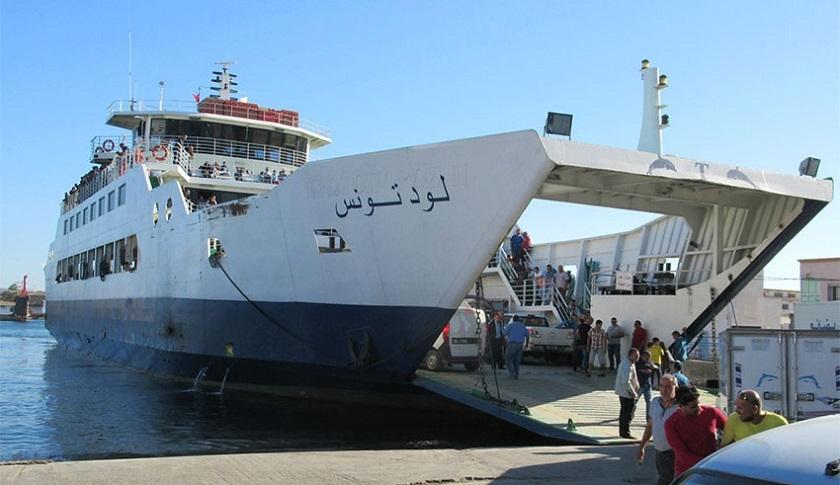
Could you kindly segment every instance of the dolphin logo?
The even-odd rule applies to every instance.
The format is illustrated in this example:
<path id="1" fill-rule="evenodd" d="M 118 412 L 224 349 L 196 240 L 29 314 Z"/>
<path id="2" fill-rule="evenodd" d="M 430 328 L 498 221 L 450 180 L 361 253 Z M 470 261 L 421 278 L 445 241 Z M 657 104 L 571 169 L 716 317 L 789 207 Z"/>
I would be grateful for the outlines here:
<path id="1" fill-rule="evenodd" d="M 652 162 L 649 166 L 647 173 L 647 175 L 651 175 L 653 171 L 659 169 L 663 169 L 675 172 L 677 171 L 673 163 L 669 160 L 660 157 Z"/>
<path id="2" fill-rule="evenodd" d="M 768 381 L 778 380 L 778 376 L 770 374 L 764 373 L 760 376 L 760 377 L 755 387 L 761 387 L 761 385 L 766 381 L 770 382 Z"/>
<path id="3" fill-rule="evenodd" d="M 811 383 L 818 389 L 822 389 L 818 381 L 815 376 L 816 375 L 811 374 L 813 375 L 801 376 L 800 376 L 798 380 L 802 382 Z"/>
<path id="4" fill-rule="evenodd" d="M 737 180 L 745 182 L 750 185 L 754 188 L 757 188 L 756 184 L 743 172 L 739 168 L 735 167 L 737 168 L 732 169 L 727 172 L 727 178 L 733 180 Z"/>

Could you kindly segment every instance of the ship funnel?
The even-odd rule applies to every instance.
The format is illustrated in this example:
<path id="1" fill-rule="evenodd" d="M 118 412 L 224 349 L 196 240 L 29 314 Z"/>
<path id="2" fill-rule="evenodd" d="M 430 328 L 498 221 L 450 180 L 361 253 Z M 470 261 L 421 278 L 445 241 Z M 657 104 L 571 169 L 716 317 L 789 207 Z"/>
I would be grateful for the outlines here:
<path id="1" fill-rule="evenodd" d="M 668 79 L 666 75 L 660 75 L 657 67 L 651 67 L 649 59 L 644 59 L 641 64 L 641 69 L 643 84 L 643 111 L 642 124 L 638 146 L 638 150 L 655 153 L 661 156 L 663 152 L 662 130 L 670 125 L 670 117 L 660 111 L 667 106 L 661 104 L 660 91 L 668 87 Z"/>

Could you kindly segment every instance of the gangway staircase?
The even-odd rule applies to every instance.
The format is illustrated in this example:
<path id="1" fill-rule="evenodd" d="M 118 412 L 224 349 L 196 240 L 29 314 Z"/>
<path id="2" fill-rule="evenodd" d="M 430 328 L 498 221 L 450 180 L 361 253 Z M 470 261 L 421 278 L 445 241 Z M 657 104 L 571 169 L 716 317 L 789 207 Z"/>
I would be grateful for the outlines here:
<path id="1" fill-rule="evenodd" d="M 569 307 L 561 290 L 555 285 L 543 290 L 537 287 L 533 278 L 527 272 L 527 268 L 532 268 L 532 262 L 526 253 L 521 266 L 518 271 L 504 248 L 500 247 L 491 259 L 485 269 L 484 274 L 498 274 L 519 311 L 534 312 L 551 312 L 556 322 L 571 321 L 573 310 Z"/>

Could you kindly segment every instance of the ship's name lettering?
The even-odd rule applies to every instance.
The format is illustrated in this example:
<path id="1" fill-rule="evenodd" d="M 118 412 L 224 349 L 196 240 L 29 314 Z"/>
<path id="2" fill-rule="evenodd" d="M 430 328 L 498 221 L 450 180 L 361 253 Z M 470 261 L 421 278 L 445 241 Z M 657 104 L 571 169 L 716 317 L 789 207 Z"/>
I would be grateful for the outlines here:
<path id="1" fill-rule="evenodd" d="M 377 208 L 403 205 L 403 199 L 399 189 L 399 183 L 394 183 L 391 187 L 395 197 L 394 199 L 381 201 L 375 201 L 373 197 L 369 197 L 364 201 L 358 190 L 354 189 L 355 196 L 348 199 L 343 199 L 342 206 L 335 202 L 335 213 L 340 218 L 344 218 L 353 210 L 362 209 L 365 216 L 372 216 Z M 446 202 L 450 201 L 450 195 L 443 175 L 439 175 L 442 189 L 437 196 L 430 191 L 425 194 L 425 198 L 421 197 L 415 186 L 410 187 L 412 195 L 407 199 L 410 204 L 419 205 L 422 211 L 427 212 L 431 212 L 434 208 L 436 203 Z"/>

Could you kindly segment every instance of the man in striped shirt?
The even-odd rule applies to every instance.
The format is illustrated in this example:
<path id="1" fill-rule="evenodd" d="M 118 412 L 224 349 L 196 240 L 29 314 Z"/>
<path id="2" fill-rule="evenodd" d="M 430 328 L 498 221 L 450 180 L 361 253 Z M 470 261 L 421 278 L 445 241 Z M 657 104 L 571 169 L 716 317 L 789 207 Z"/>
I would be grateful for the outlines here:
<path id="1" fill-rule="evenodd" d="M 600 376 L 605 376 L 606 357 L 606 353 L 608 342 L 608 338 L 606 332 L 602 329 L 603 323 L 600 319 L 595 322 L 595 328 L 592 329 L 589 334 L 589 365 L 586 373 L 588 377 L 591 376 L 591 370 L 593 366 L 596 354 L 597 353 L 598 358 L 601 369 Z"/>

